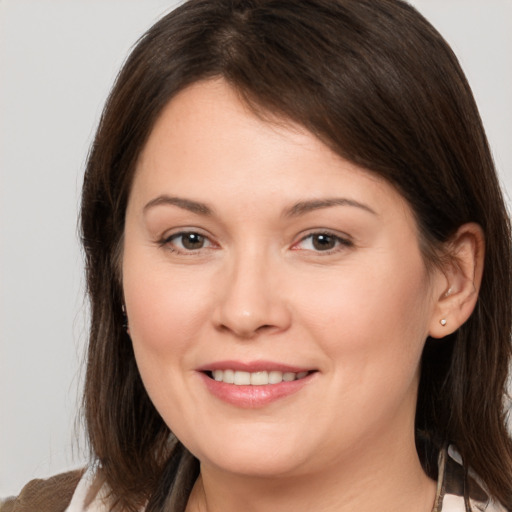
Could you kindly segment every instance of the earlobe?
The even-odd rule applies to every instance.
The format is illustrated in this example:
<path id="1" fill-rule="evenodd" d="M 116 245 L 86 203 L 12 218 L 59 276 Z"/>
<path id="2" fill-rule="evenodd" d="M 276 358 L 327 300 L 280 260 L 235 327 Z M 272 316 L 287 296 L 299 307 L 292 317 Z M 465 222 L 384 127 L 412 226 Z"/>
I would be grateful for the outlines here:
<path id="1" fill-rule="evenodd" d="M 437 298 L 429 331 L 429 335 L 434 338 L 442 338 L 456 331 L 469 317 L 473 311 L 477 301 L 483 272 L 485 248 L 484 234 L 480 226 L 475 223 L 468 223 L 461 226 L 454 235 L 446 244 L 446 263 L 441 271 L 444 277 L 443 289 Z"/>

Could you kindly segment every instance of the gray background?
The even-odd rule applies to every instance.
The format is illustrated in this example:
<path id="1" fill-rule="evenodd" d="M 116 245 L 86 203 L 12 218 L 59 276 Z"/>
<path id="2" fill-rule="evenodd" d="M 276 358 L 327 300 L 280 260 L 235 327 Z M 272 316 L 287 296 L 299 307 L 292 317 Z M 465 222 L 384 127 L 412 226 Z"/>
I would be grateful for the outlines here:
<path id="1" fill-rule="evenodd" d="M 76 232 L 80 184 L 89 144 L 110 86 L 131 45 L 160 16 L 178 2 L 169 0 L 0 0 L 0 496 L 17 493 L 26 481 L 78 466 L 87 460 L 87 452 L 77 415 L 81 382 L 87 311 L 83 297 L 82 259 Z M 425 14 L 449 41 L 460 59 L 475 93 L 504 186 L 512 192 L 512 0 L 416 0 L 411 2 Z"/>

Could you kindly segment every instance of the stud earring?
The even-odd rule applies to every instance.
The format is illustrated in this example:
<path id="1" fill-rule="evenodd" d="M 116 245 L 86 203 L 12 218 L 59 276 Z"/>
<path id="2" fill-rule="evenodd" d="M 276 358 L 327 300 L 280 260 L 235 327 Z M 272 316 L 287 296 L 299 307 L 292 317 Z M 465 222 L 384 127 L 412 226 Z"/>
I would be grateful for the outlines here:
<path id="1" fill-rule="evenodd" d="M 448 321 L 444 318 L 440 320 L 440 324 L 443 326 L 446 326 L 447 322 Z"/>

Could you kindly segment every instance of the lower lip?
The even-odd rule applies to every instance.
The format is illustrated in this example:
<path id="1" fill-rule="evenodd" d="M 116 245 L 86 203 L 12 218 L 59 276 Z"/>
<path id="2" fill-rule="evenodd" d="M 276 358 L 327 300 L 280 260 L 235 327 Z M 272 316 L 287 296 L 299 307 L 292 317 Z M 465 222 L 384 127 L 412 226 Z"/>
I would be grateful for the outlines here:
<path id="1" fill-rule="evenodd" d="M 214 380 L 204 373 L 200 372 L 200 376 L 210 393 L 227 403 L 242 408 L 260 408 L 278 400 L 292 395 L 300 390 L 311 381 L 315 373 L 310 374 L 302 379 L 275 384 L 263 385 L 238 385 L 221 382 Z"/>

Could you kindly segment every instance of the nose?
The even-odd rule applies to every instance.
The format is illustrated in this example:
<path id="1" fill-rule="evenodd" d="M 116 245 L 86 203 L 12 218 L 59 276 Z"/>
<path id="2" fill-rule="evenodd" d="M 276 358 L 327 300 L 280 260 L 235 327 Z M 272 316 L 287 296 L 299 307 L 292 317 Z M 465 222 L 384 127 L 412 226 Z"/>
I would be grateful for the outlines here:
<path id="1" fill-rule="evenodd" d="M 251 255 L 246 253 L 242 254 L 231 263 L 225 275 L 216 306 L 214 320 L 217 329 L 230 333 L 239 339 L 251 339 L 264 332 L 268 334 L 285 331 L 290 325 L 291 319 L 291 312 L 282 283 L 279 265 L 272 262 L 257 251 L 253 251 Z"/>

